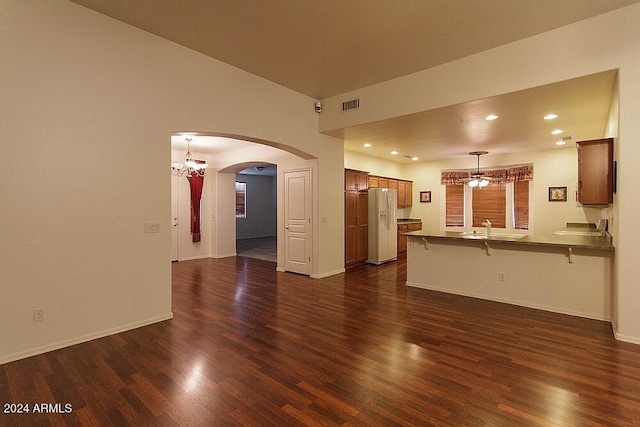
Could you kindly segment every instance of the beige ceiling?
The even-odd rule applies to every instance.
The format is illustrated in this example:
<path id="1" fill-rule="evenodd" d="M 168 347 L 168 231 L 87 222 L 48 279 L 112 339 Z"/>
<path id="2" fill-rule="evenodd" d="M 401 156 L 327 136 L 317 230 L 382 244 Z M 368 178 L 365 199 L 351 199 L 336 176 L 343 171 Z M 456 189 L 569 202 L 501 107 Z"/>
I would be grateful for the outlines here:
<path id="1" fill-rule="evenodd" d="M 566 25 L 634 3 L 638 0 L 281 0 L 72 0 L 77 3 L 317 99 L 322 99 L 402 76 Z M 526 102 L 516 94 L 397 119 L 384 125 L 379 123 L 344 130 L 346 149 L 357 150 L 360 143 L 368 139 L 386 152 L 397 146 L 402 155 L 440 156 L 482 147 L 490 140 L 496 141 L 494 151 L 512 150 L 519 144 L 522 148 L 529 141 L 519 137 L 528 129 L 531 135 L 544 135 L 543 129 L 530 120 L 522 121 L 528 113 L 539 113 L 530 104 L 543 104 L 542 100 L 531 102 L 534 96 L 550 97 L 549 89 L 527 93 Z M 509 123 L 503 114 L 498 131 L 481 125 L 476 131 L 468 123 L 469 115 L 480 114 L 483 106 L 503 106 L 520 114 L 511 115 Z M 590 114 L 602 111 L 605 94 L 595 99 L 580 97 L 582 104 L 599 103 Z M 576 127 L 569 130 L 574 138 L 592 134 L 591 130 Z M 580 106 L 577 101 L 575 105 L 565 105 L 569 114 L 576 114 Z M 597 80 L 598 92 L 611 81 Z M 599 116 L 594 120 L 603 126 L 605 117 Z M 569 121 L 577 126 L 575 117 Z"/>

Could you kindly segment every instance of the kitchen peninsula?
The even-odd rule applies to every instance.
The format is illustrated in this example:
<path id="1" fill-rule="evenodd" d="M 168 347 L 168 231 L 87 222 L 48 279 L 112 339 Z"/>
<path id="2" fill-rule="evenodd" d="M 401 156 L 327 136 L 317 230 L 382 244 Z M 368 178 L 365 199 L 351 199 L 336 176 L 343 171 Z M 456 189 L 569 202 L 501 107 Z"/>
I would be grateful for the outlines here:
<path id="1" fill-rule="evenodd" d="M 610 235 L 592 236 L 557 234 L 546 236 L 528 236 L 494 233 L 488 237 L 483 233 L 433 232 L 422 230 L 408 233 L 407 264 L 407 285 L 572 315 L 602 320 L 611 320 L 613 265 L 614 250 Z"/>

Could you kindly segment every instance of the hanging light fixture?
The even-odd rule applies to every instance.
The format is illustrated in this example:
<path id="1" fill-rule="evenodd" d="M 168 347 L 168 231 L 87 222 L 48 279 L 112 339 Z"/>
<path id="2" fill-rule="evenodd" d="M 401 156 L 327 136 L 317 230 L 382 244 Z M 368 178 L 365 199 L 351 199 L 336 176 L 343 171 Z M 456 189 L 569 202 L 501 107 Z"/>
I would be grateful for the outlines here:
<path id="1" fill-rule="evenodd" d="M 486 151 L 475 151 L 468 154 L 477 156 L 477 171 L 471 174 L 471 178 L 468 182 L 469 187 L 479 187 L 481 188 L 486 186 L 491 182 L 485 177 L 481 175 L 479 168 L 479 160 L 480 156 L 489 153 Z"/>
<path id="2" fill-rule="evenodd" d="M 190 176 L 194 174 L 194 173 L 200 176 L 204 176 L 205 170 L 208 166 L 206 162 L 202 160 L 198 160 L 194 159 L 192 154 L 190 151 L 190 143 L 192 139 L 186 137 L 187 145 L 187 151 L 184 156 L 184 163 L 172 162 L 171 168 L 172 168 L 171 172 L 172 174 L 180 177 L 186 174 L 186 175 Z"/>

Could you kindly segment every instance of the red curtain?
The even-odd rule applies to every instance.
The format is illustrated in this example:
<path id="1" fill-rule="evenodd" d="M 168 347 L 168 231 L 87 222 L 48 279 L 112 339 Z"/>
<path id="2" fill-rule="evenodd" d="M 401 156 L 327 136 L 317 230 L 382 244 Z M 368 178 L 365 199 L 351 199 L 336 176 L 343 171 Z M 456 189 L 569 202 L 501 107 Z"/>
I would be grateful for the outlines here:
<path id="1" fill-rule="evenodd" d="M 201 240 L 200 221 L 200 207 L 204 176 L 200 176 L 197 172 L 192 172 L 191 176 L 187 177 L 190 184 L 191 206 L 191 226 L 192 242 L 198 242 Z"/>

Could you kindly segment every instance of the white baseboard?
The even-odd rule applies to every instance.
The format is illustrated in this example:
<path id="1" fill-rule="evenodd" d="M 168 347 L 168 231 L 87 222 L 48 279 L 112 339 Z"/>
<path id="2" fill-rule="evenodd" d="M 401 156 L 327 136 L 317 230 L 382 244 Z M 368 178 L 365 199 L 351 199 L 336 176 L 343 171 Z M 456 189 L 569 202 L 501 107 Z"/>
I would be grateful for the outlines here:
<path id="1" fill-rule="evenodd" d="M 331 276 L 345 272 L 345 268 L 341 269 L 331 272 L 319 274 L 314 274 L 310 275 L 310 277 L 315 279 L 319 279 Z"/>
<path id="2" fill-rule="evenodd" d="M 114 328 L 97 332 L 79 337 L 73 338 L 20 352 L 0 357 L 0 365 L 40 354 L 78 344 L 107 336 L 146 326 L 173 318 L 173 312 L 169 314 Z"/>
<path id="3" fill-rule="evenodd" d="M 616 340 L 625 342 L 633 344 L 640 344 L 640 338 L 636 337 L 629 336 L 621 334 L 617 331 L 617 329 L 614 324 L 613 331 L 613 333 Z"/>
<path id="4" fill-rule="evenodd" d="M 408 286 L 425 289 L 441 292 L 469 297 L 513 305 L 540 310 L 579 317 L 611 322 L 611 318 L 602 317 L 590 313 L 586 313 L 563 309 L 555 307 L 533 304 L 520 301 L 511 300 L 487 296 L 478 294 L 463 292 L 446 288 L 432 287 L 422 284 L 414 283 L 407 281 L 406 284 Z"/>
<path id="5" fill-rule="evenodd" d="M 214 259 L 232 257 L 237 256 L 237 253 L 234 252 L 234 253 L 223 254 L 211 255 L 210 258 L 214 258 Z"/>
<path id="6" fill-rule="evenodd" d="M 195 260 L 202 259 L 206 259 L 211 257 L 208 255 L 200 255 L 198 256 L 188 257 L 180 258 L 178 261 L 178 262 L 183 261 Z"/>

